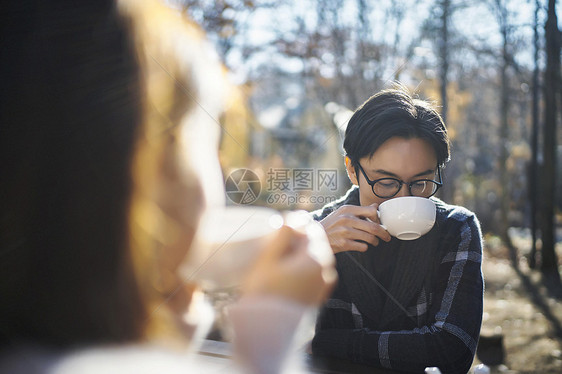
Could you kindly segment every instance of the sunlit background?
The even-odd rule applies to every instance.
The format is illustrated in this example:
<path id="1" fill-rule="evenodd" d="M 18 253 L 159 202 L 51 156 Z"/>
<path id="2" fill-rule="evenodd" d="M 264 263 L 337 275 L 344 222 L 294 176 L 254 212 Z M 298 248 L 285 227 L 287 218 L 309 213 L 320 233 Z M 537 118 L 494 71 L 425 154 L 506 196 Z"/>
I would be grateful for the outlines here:
<path id="1" fill-rule="evenodd" d="M 509 369 L 534 365 L 528 357 L 533 353 L 544 366 L 529 371 L 562 372 L 562 311 L 560 294 L 544 291 L 541 281 L 561 272 L 562 245 L 562 131 L 560 127 L 560 96 L 556 96 L 558 132 L 549 117 L 545 98 L 549 87 L 561 87 L 547 77 L 547 36 L 548 0 L 402 0 L 321 0 L 218 0 L 172 0 L 168 2 L 200 24 L 206 31 L 239 90 L 231 97 L 229 108 L 222 118 L 221 160 L 225 179 L 232 175 L 240 188 L 252 192 L 244 201 L 229 202 L 271 206 L 277 209 L 316 209 L 342 195 L 350 186 L 343 164 L 342 136 L 349 116 L 365 99 L 398 79 L 420 97 L 438 104 L 452 140 L 452 159 L 444 171 L 444 186 L 438 196 L 448 202 L 462 205 L 478 213 L 486 239 L 484 270 L 487 280 L 484 332 L 504 336 Z M 258 190 L 254 179 L 241 180 L 240 168 L 250 170 L 259 181 Z M 541 352 L 532 352 L 531 341 Z M 560 1 L 555 12 L 562 16 Z M 540 299 L 528 299 L 532 292 Z"/>
<path id="2" fill-rule="evenodd" d="M 171 2 L 204 27 L 229 70 L 233 81 L 241 86 L 240 97 L 232 100 L 232 112 L 224 114 L 223 163 L 226 173 L 245 166 L 263 176 L 261 200 L 267 199 L 267 173 L 270 168 L 338 168 L 338 194 L 350 187 L 344 173 L 341 143 L 347 115 L 372 94 L 395 80 L 401 81 L 422 98 L 434 101 L 440 106 L 453 142 L 453 157 L 445 172 L 445 185 L 440 196 L 447 201 L 463 205 L 477 212 L 486 230 L 499 231 L 503 195 L 507 201 L 508 226 L 529 227 L 529 189 L 528 178 L 531 159 L 533 71 L 535 64 L 534 39 L 535 1 L 507 1 L 493 0 L 466 2 L 442 0 L 428 1 L 347 1 L 337 0 L 315 1 L 245 1 L 239 0 L 205 1 L 175 0 Z M 539 40 L 537 65 L 542 72 L 545 68 L 544 31 L 547 5 L 541 2 L 537 16 Z M 541 100 L 537 157 L 541 162 L 543 105 Z M 503 85 L 507 87 L 508 105 L 503 114 L 501 95 Z M 561 186 L 562 162 L 558 162 L 557 187 Z M 510 185 L 503 186 L 499 178 L 505 172 Z M 302 208 L 318 208 L 322 203 L 310 203 Z M 507 132 L 501 129 L 504 114 L 507 120 Z M 507 152 L 503 160 L 501 149 L 504 144 Z M 506 79 L 502 81 L 502 70 L 506 71 Z M 297 204 L 285 208 L 302 207 Z"/>

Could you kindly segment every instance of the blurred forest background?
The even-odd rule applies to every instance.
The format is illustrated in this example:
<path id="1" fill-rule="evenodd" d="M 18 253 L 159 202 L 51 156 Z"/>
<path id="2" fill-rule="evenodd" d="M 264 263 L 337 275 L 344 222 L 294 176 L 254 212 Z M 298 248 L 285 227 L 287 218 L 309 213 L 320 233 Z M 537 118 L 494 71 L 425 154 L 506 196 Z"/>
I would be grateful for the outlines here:
<path id="1" fill-rule="evenodd" d="M 509 228 L 529 237 L 529 263 L 558 279 L 562 216 L 562 133 L 558 130 L 562 105 L 560 59 L 561 36 L 556 13 L 562 13 L 554 0 L 275 0 L 175 0 L 171 2 L 204 28 L 239 89 L 231 99 L 231 106 L 222 119 L 223 135 L 221 154 L 225 175 L 238 168 L 249 168 L 257 174 L 261 182 L 260 202 L 281 209 L 316 209 L 324 202 L 266 200 L 273 192 L 272 171 L 303 169 L 337 169 L 337 189 L 302 191 L 298 194 L 339 196 L 350 186 L 343 166 L 342 135 L 351 112 L 370 96 L 395 81 L 402 82 L 421 98 L 432 100 L 439 106 L 452 140 L 452 159 L 444 171 L 444 187 L 438 194 L 445 201 L 465 206 L 478 214 L 485 232 L 495 235 L 510 246 Z"/>
<path id="2" fill-rule="evenodd" d="M 315 209 L 343 194 L 350 186 L 343 164 L 342 136 L 352 111 L 373 94 L 398 80 L 420 97 L 438 104 L 452 140 L 452 159 L 444 171 L 444 186 L 437 196 L 448 202 L 462 205 L 478 213 L 485 236 L 483 271 L 486 281 L 482 335 L 474 365 L 482 361 L 492 365 L 492 373 L 536 372 L 562 373 L 562 289 L 560 281 L 562 246 L 562 134 L 560 130 L 562 101 L 560 55 L 561 36 L 559 22 L 562 6 L 551 0 L 167 0 L 203 27 L 237 88 L 230 97 L 229 107 L 220 121 L 223 132 L 220 155 L 228 188 L 230 176 L 238 176 L 237 188 L 244 188 L 258 199 L 251 203 L 281 209 Z M 308 171 L 311 184 L 305 189 L 295 178 L 297 171 Z M 332 172 L 335 183 L 322 184 L 319 171 Z M 240 171 L 248 169 L 254 173 L 245 185 Z M 486 349 L 485 342 L 501 342 Z M 282 197 L 304 197 L 291 200 Z"/>

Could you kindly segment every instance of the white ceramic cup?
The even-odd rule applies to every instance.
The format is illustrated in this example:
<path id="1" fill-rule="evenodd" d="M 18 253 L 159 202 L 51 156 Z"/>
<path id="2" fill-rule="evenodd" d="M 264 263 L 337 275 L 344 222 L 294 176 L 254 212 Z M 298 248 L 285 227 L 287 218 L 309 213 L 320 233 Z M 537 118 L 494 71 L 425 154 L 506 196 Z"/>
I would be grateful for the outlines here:
<path id="1" fill-rule="evenodd" d="M 283 225 L 283 218 L 280 213 L 272 209 L 261 207 L 251 207 L 229 206 L 228 207 L 212 209 L 206 212 L 201 219 L 196 237 L 186 260 L 181 266 L 180 271 L 184 280 L 195 280 L 205 289 L 210 290 L 225 289 L 238 286 L 243 278 L 265 246 L 268 237 Z"/>
<path id="2" fill-rule="evenodd" d="M 391 235 L 401 240 L 413 240 L 417 239 L 431 230 L 435 222 L 436 214 L 436 207 L 434 202 L 427 198 L 411 196 L 405 196 L 387 200 L 379 205 L 378 212 L 381 223 Z"/>

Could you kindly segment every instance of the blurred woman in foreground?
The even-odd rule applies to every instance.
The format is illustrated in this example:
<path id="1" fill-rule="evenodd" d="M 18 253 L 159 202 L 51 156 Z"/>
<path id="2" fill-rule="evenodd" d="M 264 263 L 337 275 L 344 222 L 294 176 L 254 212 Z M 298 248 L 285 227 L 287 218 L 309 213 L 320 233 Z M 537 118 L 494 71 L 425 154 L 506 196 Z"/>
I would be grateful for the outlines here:
<path id="1" fill-rule="evenodd" d="M 223 204 L 223 185 L 216 151 L 221 127 L 217 121 L 229 92 L 218 63 L 209 52 L 198 29 L 155 1 L 98 1 L 92 2 L 48 1 L 13 1 L 2 10 L 0 58 L 0 164 L 2 168 L 0 238 L 0 372 L 24 373 L 107 372 L 184 372 L 199 365 L 170 348 L 170 342 L 183 343 L 202 333 L 200 296 L 194 285 L 184 283 L 177 270 L 191 248 L 200 216 L 207 207 Z M 281 370 L 285 350 L 306 306 L 319 305 L 334 283 L 333 267 L 317 263 L 307 252 L 307 238 L 284 226 L 256 263 L 245 284 L 243 297 L 231 312 L 238 355 L 246 371 L 275 372 Z M 248 319 L 273 319 L 278 327 L 268 336 L 266 331 L 247 331 Z"/>

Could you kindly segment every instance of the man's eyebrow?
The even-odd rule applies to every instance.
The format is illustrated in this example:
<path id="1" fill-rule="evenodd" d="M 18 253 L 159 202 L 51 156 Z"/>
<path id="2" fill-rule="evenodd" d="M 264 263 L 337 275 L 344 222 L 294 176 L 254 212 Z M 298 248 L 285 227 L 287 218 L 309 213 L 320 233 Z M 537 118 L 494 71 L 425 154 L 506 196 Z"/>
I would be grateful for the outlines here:
<path id="1" fill-rule="evenodd" d="M 393 178 L 400 179 L 398 175 L 388 171 L 380 169 L 372 171 L 375 173 L 376 173 L 391 177 Z M 429 174 L 433 174 L 435 173 L 435 169 L 428 169 L 428 170 L 418 173 L 411 178 L 415 178 L 420 176 L 424 176 Z"/>

